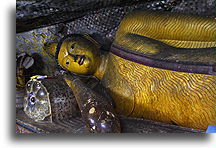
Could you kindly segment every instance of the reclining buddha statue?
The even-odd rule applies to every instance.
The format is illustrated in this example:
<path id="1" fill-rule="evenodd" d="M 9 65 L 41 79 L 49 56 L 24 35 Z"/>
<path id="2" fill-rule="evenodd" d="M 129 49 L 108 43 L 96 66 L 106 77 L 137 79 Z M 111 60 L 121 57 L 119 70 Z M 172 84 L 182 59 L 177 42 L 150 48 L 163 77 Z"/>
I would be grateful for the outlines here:
<path id="1" fill-rule="evenodd" d="M 73 73 L 81 75 L 91 75 L 97 77 L 115 102 L 115 109 L 117 113 L 127 116 L 146 119 L 156 121 L 192 128 L 205 130 L 210 125 L 215 125 L 216 99 L 215 71 L 216 23 L 214 19 L 196 16 L 164 12 L 141 11 L 137 10 L 127 15 L 121 22 L 112 45 L 109 51 L 103 50 L 97 41 L 88 35 L 84 34 L 72 34 L 65 37 L 58 43 L 52 43 L 49 47 L 49 52 L 56 56 L 57 61 L 62 68 Z M 70 85 L 69 80 L 66 81 Z"/>

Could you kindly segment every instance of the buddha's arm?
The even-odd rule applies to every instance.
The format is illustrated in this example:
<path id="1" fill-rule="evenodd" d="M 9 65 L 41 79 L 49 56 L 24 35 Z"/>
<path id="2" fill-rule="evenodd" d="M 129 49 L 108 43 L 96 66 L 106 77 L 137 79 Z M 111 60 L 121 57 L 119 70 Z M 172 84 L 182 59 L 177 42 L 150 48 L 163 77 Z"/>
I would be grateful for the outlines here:
<path id="1" fill-rule="evenodd" d="M 121 23 L 115 38 L 117 41 L 121 40 L 122 36 L 129 33 L 136 34 L 159 40 L 170 45 L 178 47 L 187 48 L 199 48 L 216 47 L 216 23 L 215 19 L 206 18 L 197 16 L 187 15 L 172 13 L 161 12 L 141 11 L 135 11 L 131 13 L 124 18 Z"/>
<path id="2" fill-rule="evenodd" d="M 135 34 L 128 33 L 121 37 L 121 40 L 118 40 L 114 42 L 114 46 L 122 48 L 126 50 L 130 50 L 130 52 L 140 53 L 151 58 L 153 58 L 163 60 L 169 60 L 187 62 L 193 62 L 214 63 L 215 59 L 216 51 L 214 47 L 208 48 L 182 48 L 171 46 L 162 42 L 158 40 Z"/>

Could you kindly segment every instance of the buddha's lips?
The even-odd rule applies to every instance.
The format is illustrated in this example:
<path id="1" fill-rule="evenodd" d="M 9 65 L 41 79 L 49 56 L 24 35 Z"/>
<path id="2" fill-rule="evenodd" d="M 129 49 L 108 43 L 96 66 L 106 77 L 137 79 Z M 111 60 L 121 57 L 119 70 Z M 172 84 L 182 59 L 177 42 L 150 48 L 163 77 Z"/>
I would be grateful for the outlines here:
<path id="1" fill-rule="evenodd" d="M 144 55 L 144 54 L 129 50 L 123 48 L 116 45 L 112 45 L 110 51 L 113 54 L 127 60 L 138 63 L 143 65 L 152 67 L 157 68 L 176 71 L 182 72 L 193 73 L 201 74 L 214 75 L 215 75 L 215 64 L 208 63 L 194 62 L 178 62 L 170 60 L 162 60 L 158 59 L 148 56 Z"/>
<path id="2" fill-rule="evenodd" d="M 78 59 L 78 63 L 79 65 L 83 65 L 83 64 L 86 58 L 84 55 L 78 55 L 68 54 L 73 57 L 74 57 L 74 62 L 77 62 Z M 80 57 L 80 58 L 79 59 L 79 57 Z"/>

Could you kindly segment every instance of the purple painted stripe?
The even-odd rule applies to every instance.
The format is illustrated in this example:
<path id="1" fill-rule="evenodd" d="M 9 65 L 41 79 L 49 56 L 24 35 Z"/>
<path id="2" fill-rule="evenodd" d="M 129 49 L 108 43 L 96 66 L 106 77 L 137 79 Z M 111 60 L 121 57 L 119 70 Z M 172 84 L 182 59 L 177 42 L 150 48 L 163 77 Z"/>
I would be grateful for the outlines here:
<path id="1" fill-rule="evenodd" d="M 206 63 L 196 62 L 180 62 L 156 59 L 154 58 L 145 56 L 144 54 L 133 51 L 128 50 L 117 46 L 116 45 L 112 45 L 110 52 L 120 57 L 130 61 L 145 65 L 146 66 L 163 69 L 176 71 L 183 72 L 200 74 L 215 75 L 215 64 Z"/>

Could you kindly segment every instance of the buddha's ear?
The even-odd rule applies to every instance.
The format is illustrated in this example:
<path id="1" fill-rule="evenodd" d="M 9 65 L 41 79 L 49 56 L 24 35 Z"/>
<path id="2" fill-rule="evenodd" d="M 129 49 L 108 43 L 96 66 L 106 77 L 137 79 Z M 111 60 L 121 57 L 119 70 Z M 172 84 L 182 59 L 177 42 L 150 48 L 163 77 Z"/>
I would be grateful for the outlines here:
<path id="1" fill-rule="evenodd" d="M 88 34 L 86 33 L 84 33 L 83 36 L 90 41 L 95 45 L 96 45 L 96 47 L 100 48 L 101 46 L 97 41 Z"/>
<path id="2" fill-rule="evenodd" d="M 50 42 L 52 43 L 46 43 L 43 48 L 45 51 L 46 52 L 51 55 L 54 56 L 55 56 L 58 43 L 54 42 Z"/>

